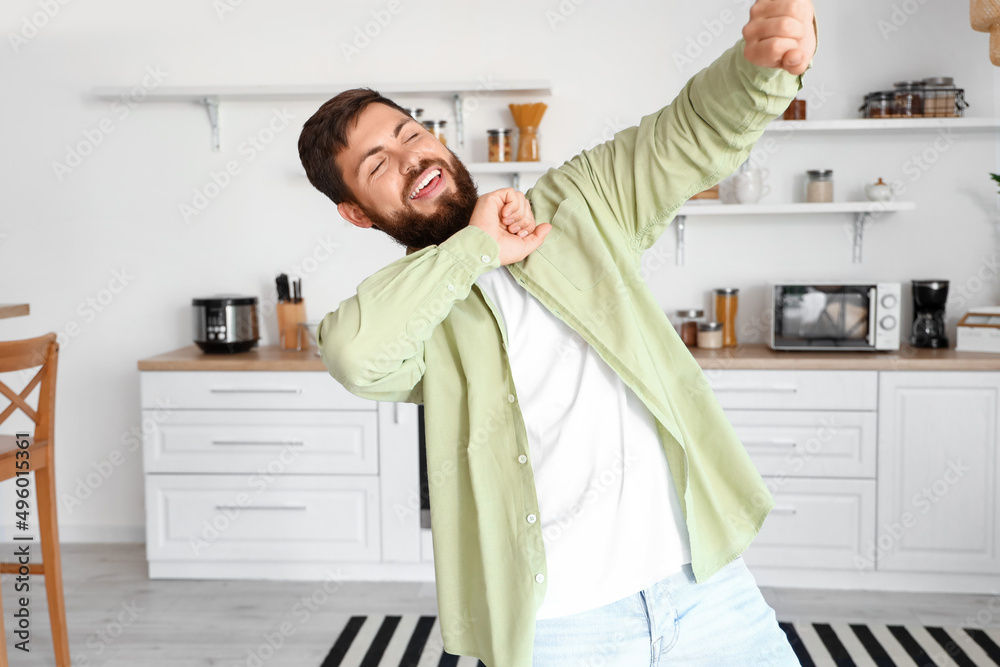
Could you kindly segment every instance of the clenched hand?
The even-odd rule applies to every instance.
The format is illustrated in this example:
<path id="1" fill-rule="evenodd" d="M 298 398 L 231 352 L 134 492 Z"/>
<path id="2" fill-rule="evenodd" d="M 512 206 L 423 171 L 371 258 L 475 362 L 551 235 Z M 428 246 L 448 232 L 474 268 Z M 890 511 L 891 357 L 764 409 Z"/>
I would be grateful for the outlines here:
<path id="1" fill-rule="evenodd" d="M 811 0 L 757 0 L 750 10 L 750 19 L 742 31 L 746 43 L 744 54 L 746 59 L 757 66 L 783 69 L 796 76 L 805 72 L 816 51 L 816 37 L 813 25 L 814 9 Z"/>
<path id="2" fill-rule="evenodd" d="M 505 188 L 480 196 L 474 209 L 469 224 L 481 228 L 497 240 L 500 248 L 499 257 L 501 265 L 511 264 L 521 260 L 540 246 L 551 228 L 551 223 L 536 224 L 527 199 L 522 193 L 511 188 Z"/>

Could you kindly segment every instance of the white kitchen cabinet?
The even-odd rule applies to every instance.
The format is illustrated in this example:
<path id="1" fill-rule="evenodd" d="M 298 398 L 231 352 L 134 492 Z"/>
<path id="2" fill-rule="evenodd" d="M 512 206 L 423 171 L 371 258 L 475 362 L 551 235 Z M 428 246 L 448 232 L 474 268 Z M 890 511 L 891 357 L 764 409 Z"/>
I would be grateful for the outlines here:
<path id="1" fill-rule="evenodd" d="M 878 500 L 876 560 L 878 570 L 946 573 L 1000 573 L 1000 514 L 998 437 L 1000 422 L 1000 372 L 882 372 L 879 408 Z"/>
<path id="2" fill-rule="evenodd" d="M 335 567 L 343 576 L 372 580 L 432 580 L 432 563 L 423 562 L 420 520 L 419 440 L 416 405 L 368 401 L 350 394 L 325 371 L 160 370 L 141 372 L 141 401 L 146 427 L 143 440 L 148 555 L 150 578 L 222 578 L 325 579 Z"/>
<path id="3" fill-rule="evenodd" d="M 745 553 L 744 560 L 751 567 L 800 567 L 851 570 L 872 568 L 872 564 L 863 561 L 863 549 L 874 539 L 875 519 L 875 480 L 841 479 L 772 478 L 764 477 L 775 500 L 775 505 L 754 541 Z"/>

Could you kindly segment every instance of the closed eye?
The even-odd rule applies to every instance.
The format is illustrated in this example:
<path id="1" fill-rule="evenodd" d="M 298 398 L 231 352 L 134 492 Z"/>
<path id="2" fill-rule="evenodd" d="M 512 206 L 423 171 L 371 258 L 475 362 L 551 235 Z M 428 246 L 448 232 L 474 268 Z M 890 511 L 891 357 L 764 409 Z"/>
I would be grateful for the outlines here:
<path id="1" fill-rule="evenodd" d="M 419 133 L 415 133 L 415 134 L 408 138 L 407 141 L 408 142 L 412 140 L 416 137 L 417 137 Z"/>
<path id="2" fill-rule="evenodd" d="M 384 165 L 384 160 L 380 162 L 376 165 L 376 166 L 371 173 L 373 175 L 380 168 L 383 163 Z"/>

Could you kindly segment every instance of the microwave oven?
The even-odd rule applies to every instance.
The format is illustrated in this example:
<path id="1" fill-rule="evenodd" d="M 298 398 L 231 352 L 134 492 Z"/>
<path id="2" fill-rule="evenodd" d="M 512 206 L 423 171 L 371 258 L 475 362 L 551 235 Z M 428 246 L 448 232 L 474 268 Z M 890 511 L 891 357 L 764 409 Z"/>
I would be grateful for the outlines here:
<path id="1" fill-rule="evenodd" d="M 901 283 L 881 283 L 835 282 L 770 282 L 772 314 L 770 347 L 776 350 L 857 351 L 899 350 L 900 341 Z"/>

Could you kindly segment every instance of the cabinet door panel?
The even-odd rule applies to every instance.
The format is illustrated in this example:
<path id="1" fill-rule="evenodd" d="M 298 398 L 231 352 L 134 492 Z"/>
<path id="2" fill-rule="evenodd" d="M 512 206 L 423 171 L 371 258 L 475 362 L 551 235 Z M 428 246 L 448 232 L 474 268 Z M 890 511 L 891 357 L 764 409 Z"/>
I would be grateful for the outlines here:
<path id="1" fill-rule="evenodd" d="M 871 570 L 875 565 L 863 557 L 864 551 L 874 541 L 875 480 L 768 478 L 764 477 L 775 500 L 775 505 L 755 539 L 744 553 L 744 559 L 749 566 L 804 568 L 825 568 L 843 570 Z"/>
<path id="2" fill-rule="evenodd" d="M 1000 573 L 1000 519 L 998 513 L 1000 470 L 998 455 L 998 421 L 1000 417 L 1000 372 L 883 372 L 880 379 L 878 505 L 878 569 L 899 571 L 964 572 Z"/>
<path id="3" fill-rule="evenodd" d="M 877 371 L 787 370 L 706 369 L 704 373 L 712 390 L 724 409 L 819 410 L 875 410 L 877 406 Z"/>
<path id="4" fill-rule="evenodd" d="M 805 477 L 840 477 L 875 478 L 875 471 L 877 421 L 875 412 L 833 411 L 812 411 L 724 410 L 752 460 L 762 475 Z"/>

